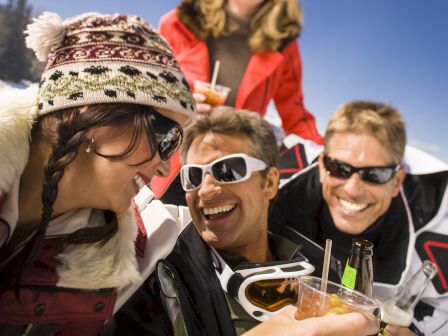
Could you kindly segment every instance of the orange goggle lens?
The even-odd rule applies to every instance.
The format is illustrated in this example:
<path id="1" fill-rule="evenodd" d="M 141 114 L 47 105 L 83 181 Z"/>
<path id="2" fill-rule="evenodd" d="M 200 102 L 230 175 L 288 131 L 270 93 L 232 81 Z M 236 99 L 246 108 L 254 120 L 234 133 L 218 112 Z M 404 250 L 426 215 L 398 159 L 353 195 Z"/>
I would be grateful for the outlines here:
<path id="1" fill-rule="evenodd" d="M 276 311 L 290 304 L 296 304 L 298 297 L 298 284 L 297 280 L 289 279 L 274 279 L 270 280 L 263 280 L 257 281 L 248 285 L 245 291 L 246 297 L 250 303 L 267 311 L 272 312 Z"/>

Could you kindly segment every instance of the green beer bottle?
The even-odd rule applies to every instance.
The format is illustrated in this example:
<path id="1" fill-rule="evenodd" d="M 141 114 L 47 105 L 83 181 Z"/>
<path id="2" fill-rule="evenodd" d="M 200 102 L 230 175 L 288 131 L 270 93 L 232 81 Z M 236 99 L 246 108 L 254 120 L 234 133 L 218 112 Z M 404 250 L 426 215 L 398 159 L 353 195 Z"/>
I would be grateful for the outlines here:
<path id="1" fill-rule="evenodd" d="M 345 267 L 342 279 L 342 285 L 348 288 L 356 290 L 368 296 L 372 297 L 373 289 L 373 268 L 372 264 L 373 246 L 372 242 L 362 239 L 353 239 L 352 243 L 350 256 Z"/>

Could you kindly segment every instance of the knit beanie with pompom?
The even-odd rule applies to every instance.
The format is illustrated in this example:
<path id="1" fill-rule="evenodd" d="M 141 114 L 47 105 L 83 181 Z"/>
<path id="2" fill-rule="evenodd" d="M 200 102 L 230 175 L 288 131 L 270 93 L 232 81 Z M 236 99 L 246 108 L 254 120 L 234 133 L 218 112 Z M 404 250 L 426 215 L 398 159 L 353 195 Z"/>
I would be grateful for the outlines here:
<path id="1" fill-rule="evenodd" d="M 146 105 L 173 112 L 178 116 L 174 119 L 187 120 L 193 117 L 195 112 L 195 103 L 188 84 L 180 69 L 169 45 L 154 29 L 138 16 L 117 14 L 113 15 L 104 15 L 96 13 L 88 13 L 62 21 L 58 14 L 46 12 L 29 24 L 26 33 L 26 45 L 34 50 L 38 59 L 47 63 L 41 78 L 37 104 L 39 115 L 70 107 L 102 103 L 129 103 Z"/>

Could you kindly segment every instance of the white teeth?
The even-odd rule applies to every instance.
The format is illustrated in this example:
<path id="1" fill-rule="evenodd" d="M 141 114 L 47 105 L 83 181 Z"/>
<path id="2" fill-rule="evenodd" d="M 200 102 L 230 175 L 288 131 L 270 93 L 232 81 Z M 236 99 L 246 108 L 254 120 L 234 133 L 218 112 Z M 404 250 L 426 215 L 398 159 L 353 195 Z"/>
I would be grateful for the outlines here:
<path id="1" fill-rule="evenodd" d="M 350 202 L 346 200 L 339 198 L 340 205 L 346 210 L 352 212 L 358 212 L 363 210 L 368 207 L 368 203 L 356 203 Z"/>
<path id="2" fill-rule="evenodd" d="M 139 188 L 139 189 L 143 188 L 146 184 L 142 178 L 138 175 L 135 175 L 133 178 L 133 179 L 136 183 Z"/>
<path id="3" fill-rule="evenodd" d="M 222 212 L 226 212 L 230 211 L 235 208 L 235 205 L 224 205 L 226 206 L 222 206 L 211 208 L 204 208 L 203 211 L 204 215 L 212 215 L 217 214 Z"/>

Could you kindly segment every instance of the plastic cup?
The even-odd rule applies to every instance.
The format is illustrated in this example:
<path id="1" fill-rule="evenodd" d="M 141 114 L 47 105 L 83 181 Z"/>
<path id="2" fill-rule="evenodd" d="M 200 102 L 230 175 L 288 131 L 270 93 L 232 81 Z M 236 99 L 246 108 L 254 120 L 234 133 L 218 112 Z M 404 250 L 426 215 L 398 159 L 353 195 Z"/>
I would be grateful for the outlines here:
<path id="1" fill-rule="evenodd" d="M 368 312 L 377 317 L 379 323 L 381 313 L 379 303 L 374 299 L 355 290 L 352 290 L 330 281 L 327 282 L 326 292 L 321 291 L 321 278 L 310 276 L 304 276 L 299 278 L 299 289 L 296 315 L 296 319 L 301 320 L 312 317 L 344 314 L 351 312 Z"/>
<path id="2" fill-rule="evenodd" d="M 211 83 L 203 82 L 196 79 L 193 83 L 193 89 L 195 93 L 200 93 L 204 95 L 206 100 L 203 102 L 212 106 L 216 106 L 223 105 L 231 89 L 228 87 L 220 85 L 215 85 L 212 90 Z"/>

